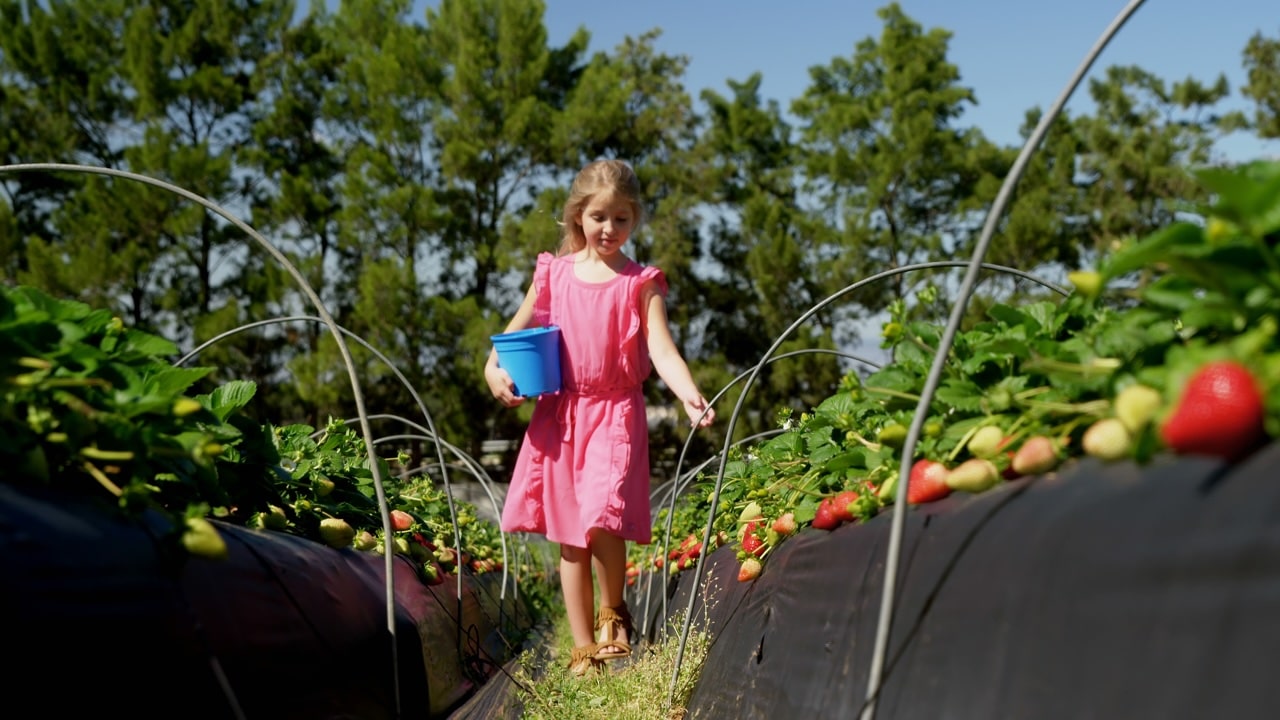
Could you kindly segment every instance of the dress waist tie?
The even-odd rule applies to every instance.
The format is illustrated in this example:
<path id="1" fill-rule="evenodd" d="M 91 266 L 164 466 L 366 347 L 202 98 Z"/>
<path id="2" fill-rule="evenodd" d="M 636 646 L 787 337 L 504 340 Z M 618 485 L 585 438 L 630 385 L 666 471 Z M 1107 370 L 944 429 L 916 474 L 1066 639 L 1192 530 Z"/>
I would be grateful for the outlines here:
<path id="1" fill-rule="evenodd" d="M 571 441 L 575 421 L 577 404 L 576 399 L 580 397 L 595 398 L 605 398 L 618 397 L 638 392 L 642 389 L 640 385 L 630 387 L 593 390 L 577 390 L 563 389 L 555 396 L 557 404 L 556 414 L 562 430 L 562 441 L 567 442 Z"/>

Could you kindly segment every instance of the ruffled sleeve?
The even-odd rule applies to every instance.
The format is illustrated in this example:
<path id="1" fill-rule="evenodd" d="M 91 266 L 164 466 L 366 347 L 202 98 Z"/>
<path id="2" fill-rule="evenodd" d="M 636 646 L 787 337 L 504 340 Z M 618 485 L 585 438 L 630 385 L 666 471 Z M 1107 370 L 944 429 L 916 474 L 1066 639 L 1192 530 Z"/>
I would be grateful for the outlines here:
<path id="1" fill-rule="evenodd" d="M 550 252 L 542 252 L 537 255 L 533 281 L 536 291 L 533 319 L 534 325 L 544 327 L 551 325 L 550 265 L 554 257 Z"/>
<path id="2" fill-rule="evenodd" d="M 657 267 L 645 266 L 634 277 L 629 287 L 632 311 L 629 315 L 627 325 L 620 343 L 623 350 L 622 358 L 622 373 L 634 382 L 642 382 L 651 370 L 647 349 L 644 345 L 641 332 L 644 309 L 641 305 L 642 290 L 649 281 L 654 281 L 658 292 L 665 298 L 668 290 L 665 274 Z"/>
<path id="3" fill-rule="evenodd" d="M 658 292 L 665 298 L 668 292 L 668 285 L 663 271 L 659 268 L 651 266 L 642 268 L 636 288 L 636 300 L 638 305 L 640 297 L 640 291 L 649 280 L 655 280 Z"/>

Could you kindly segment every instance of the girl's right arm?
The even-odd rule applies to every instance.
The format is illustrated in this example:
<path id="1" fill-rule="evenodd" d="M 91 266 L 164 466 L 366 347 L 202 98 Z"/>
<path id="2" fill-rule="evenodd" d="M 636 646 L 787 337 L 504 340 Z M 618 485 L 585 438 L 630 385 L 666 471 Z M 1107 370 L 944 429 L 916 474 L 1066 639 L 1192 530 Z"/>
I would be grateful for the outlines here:
<path id="1" fill-rule="evenodd" d="M 496 348 L 491 348 L 484 370 L 485 379 L 493 396 L 508 407 L 518 406 L 524 401 L 523 397 L 514 394 L 514 382 L 506 370 L 499 367 Z M 524 300 L 506 327 L 504 332 L 511 332 L 527 328 L 533 317 L 536 294 L 535 286 L 531 283 Z"/>

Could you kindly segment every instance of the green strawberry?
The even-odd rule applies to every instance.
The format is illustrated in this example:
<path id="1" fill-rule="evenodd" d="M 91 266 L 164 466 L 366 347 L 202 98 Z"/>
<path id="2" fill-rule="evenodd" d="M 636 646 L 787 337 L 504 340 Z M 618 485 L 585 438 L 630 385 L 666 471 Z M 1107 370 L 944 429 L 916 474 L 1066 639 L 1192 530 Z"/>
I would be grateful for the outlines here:
<path id="1" fill-rule="evenodd" d="M 1129 456 L 1133 448 L 1133 439 L 1125 424 L 1116 418 L 1104 418 L 1094 422 L 1085 432 L 1082 439 L 1083 450 L 1087 455 L 1107 461 L 1118 460 Z"/>
<path id="2" fill-rule="evenodd" d="M 182 537 L 182 542 L 187 551 L 192 554 L 211 559 L 224 560 L 229 556 L 228 546 L 222 536 L 210 521 L 202 517 L 194 517 L 185 519 L 185 527 Z"/>
<path id="3" fill-rule="evenodd" d="M 1080 294 L 1087 298 L 1093 298 L 1098 296 L 1103 287 L 1103 279 L 1100 273 L 1092 271 L 1077 270 L 1068 273 L 1068 279 L 1075 287 Z"/>
<path id="4" fill-rule="evenodd" d="M 340 549 L 351 545 L 355 537 L 355 530 L 345 519 L 329 517 L 321 520 L 319 526 L 319 534 L 323 542 L 330 547 Z"/>
<path id="5" fill-rule="evenodd" d="M 318 497 L 325 497 L 331 494 L 335 487 L 334 481 L 326 476 L 320 475 L 313 480 L 313 489 Z"/>
<path id="6" fill-rule="evenodd" d="M 1153 418 L 1158 414 L 1163 402 L 1162 398 L 1159 392 L 1153 388 L 1140 384 L 1134 384 L 1126 387 L 1118 393 L 1114 401 L 1115 415 L 1132 435 L 1142 431 Z"/>
<path id="7" fill-rule="evenodd" d="M 374 550 L 378 544 L 377 538 L 367 530 L 362 530 L 353 538 L 353 544 L 357 550 L 366 551 Z"/>
<path id="8" fill-rule="evenodd" d="M 269 505 L 268 510 L 260 515 L 260 520 L 263 527 L 270 530 L 282 531 L 286 529 L 288 525 L 288 518 L 284 511 L 281 507 L 274 505 Z"/>
<path id="9" fill-rule="evenodd" d="M 989 460 L 982 458 L 972 458 L 953 468 L 946 476 L 946 485 L 953 490 L 974 493 L 980 493 L 996 485 L 1000 479 L 999 469 Z"/>
<path id="10" fill-rule="evenodd" d="M 967 446 L 968 451 L 976 458 L 989 458 L 995 456 L 999 451 L 1005 438 L 1004 432 L 998 425 L 984 425 L 977 430 L 970 439 Z"/>

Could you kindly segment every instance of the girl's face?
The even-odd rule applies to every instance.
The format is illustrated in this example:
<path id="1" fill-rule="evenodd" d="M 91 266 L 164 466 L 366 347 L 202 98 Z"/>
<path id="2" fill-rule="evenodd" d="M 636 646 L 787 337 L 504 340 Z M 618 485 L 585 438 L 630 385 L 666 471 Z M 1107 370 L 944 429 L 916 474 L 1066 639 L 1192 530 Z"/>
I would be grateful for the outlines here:
<path id="1" fill-rule="evenodd" d="M 604 256 L 616 253 L 628 239 L 636 218 L 632 206 L 626 199 L 608 192 L 595 195 L 584 208 L 579 216 L 588 249 L 597 254 Z"/>

